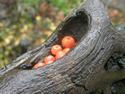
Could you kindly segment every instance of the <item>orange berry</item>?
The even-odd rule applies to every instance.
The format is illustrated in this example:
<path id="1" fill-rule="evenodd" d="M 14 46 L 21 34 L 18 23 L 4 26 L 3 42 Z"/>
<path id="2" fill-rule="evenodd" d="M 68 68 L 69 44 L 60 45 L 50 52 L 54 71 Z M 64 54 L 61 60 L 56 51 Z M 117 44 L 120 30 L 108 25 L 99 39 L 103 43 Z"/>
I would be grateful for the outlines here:
<path id="1" fill-rule="evenodd" d="M 63 52 L 67 53 L 70 49 L 71 48 L 65 48 L 64 47 Z"/>
<path id="2" fill-rule="evenodd" d="M 46 58 L 45 56 L 44 63 L 47 63 L 49 61 L 53 61 L 54 62 L 55 61 L 55 57 L 51 55 L 48 55 Z"/>
<path id="3" fill-rule="evenodd" d="M 55 61 L 48 61 L 47 60 L 46 65 L 49 64 L 53 63 Z"/>
<path id="4" fill-rule="evenodd" d="M 66 53 L 62 51 L 58 51 L 55 58 L 56 58 L 56 60 L 61 58 L 61 57 L 65 56 Z"/>
<path id="5" fill-rule="evenodd" d="M 38 68 L 39 67 L 45 66 L 45 63 L 41 62 L 37 63 L 34 67 L 34 69 Z"/>
<path id="6" fill-rule="evenodd" d="M 62 40 L 62 46 L 66 48 L 71 48 L 75 45 L 75 41 L 73 37 L 69 36 L 65 36 Z"/>
<path id="7" fill-rule="evenodd" d="M 56 54 L 58 51 L 62 51 L 62 47 L 59 45 L 55 45 L 51 48 L 51 52 L 53 55 L 57 55 Z"/>

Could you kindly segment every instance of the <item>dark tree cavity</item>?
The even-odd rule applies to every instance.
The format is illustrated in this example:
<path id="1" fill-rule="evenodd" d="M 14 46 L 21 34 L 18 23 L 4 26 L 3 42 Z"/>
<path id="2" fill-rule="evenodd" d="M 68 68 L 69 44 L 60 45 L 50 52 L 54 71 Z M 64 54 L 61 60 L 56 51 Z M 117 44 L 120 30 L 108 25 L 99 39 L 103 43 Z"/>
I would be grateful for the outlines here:
<path id="1" fill-rule="evenodd" d="M 64 21 L 62 21 L 55 31 L 45 42 L 35 49 L 24 54 L 17 58 L 11 66 L 0 74 L 0 90 L 1 94 L 40 94 L 38 93 L 47 94 L 56 94 L 60 93 L 67 94 L 110 94 L 120 94 L 125 93 L 125 65 L 125 32 L 121 32 L 111 25 L 110 19 L 107 12 L 104 7 L 104 6 L 100 0 L 86 0 L 81 4 L 66 17 Z M 50 52 L 50 48 L 55 44 L 61 44 L 61 40 L 65 35 L 69 35 L 75 38 L 77 45 L 75 46 L 62 58 L 49 65 L 44 66 L 37 69 L 32 69 L 32 68 L 36 61 L 40 58 L 41 62 Z M 117 86 L 122 88 L 115 91 L 112 90 L 115 88 L 117 88 Z"/>

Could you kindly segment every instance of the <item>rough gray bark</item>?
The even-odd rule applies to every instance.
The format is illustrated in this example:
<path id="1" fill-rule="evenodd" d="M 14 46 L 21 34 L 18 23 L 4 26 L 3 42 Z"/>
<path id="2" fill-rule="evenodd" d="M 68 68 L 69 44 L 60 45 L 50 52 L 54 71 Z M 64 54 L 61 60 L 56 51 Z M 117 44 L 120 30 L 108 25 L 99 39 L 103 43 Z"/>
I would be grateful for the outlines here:
<path id="1" fill-rule="evenodd" d="M 45 42 L 39 47 L 33 50 L 26 53 L 15 60 L 16 63 L 15 63 L 8 69 L 0 75 L 0 92 L 4 94 L 15 94 L 19 93 L 24 94 L 36 94 L 40 93 L 51 94 L 59 93 L 88 94 L 92 93 L 91 94 L 95 93 L 95 91 L 100 90 L 99 94 L 101 94 L 102 90 L 106 89 L 112 84 L 117 81 L 124 79 L 125 79 L 125 69 L 123 68 L 118 70 L 114 70 L 110 71 L 105 68 L 106 64 L 106 63 L 113 53 L 118 52 L 124 53 L 125 55 L 125 36 L 115 29 L 110 22 L 110 19 L 103 5 L 100 0 L 87 0 L 79 6 L 72 12 L 68 15 L 64 21 L 59 25 L 55 31 L 46 42 Z M 78 44 L 74 47 L 62 58 L 49 65 L 36 69 L 28 69 L 30 70 L 19 69 L 19 66 L 24 63 L 28 63 L 30 65 L 34 64 L 35 61 L 40 57 L 42 62 L 43 58 L 49 54 L 50 54 L 50 48 L 55 44 L 61 44 L 61 40 L 65 35 L 69 35 L 74 37 L 77 43 Z M 110 91 L 105 91 L 107 92 L 102 92 L 107 94 Z"/>

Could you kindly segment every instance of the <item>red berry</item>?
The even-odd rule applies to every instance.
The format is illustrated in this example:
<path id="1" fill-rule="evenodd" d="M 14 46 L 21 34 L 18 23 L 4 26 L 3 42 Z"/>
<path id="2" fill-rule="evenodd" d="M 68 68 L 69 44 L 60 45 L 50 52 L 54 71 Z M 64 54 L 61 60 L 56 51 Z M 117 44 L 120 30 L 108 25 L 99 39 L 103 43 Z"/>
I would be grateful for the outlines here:
<path id="1" fill-rule="evenodd" d="M 41 62 L 37 63 L 34 67 L 34 69 L 38 68 L 39 67 L 45 66 L 45 63 Z"/>
<path id="2" fill-rule="evenodd" d="M 62 46 L 66 48 L 71 48 L 75 45 L 75 41 L 73 37 L 69 36 L 65 36 L 62 40 Z"/>
<path id="3" fill-rule="evenodd" d="M 49 64 L 53 63 L 55 61 L 48 61 L 47 60 L 46 65 Z"/>
<path id="4" fill-rule="evenodd" d="M 50 55 L 49 54 L 46 58 L 45 56 L 44 63 L 47 63 L 49 61 L 53 61 L 54 63 L 55 59 L 54 56 Z"/>
<path id="5" fill-rule="evenodd" d="M 61 57 L 65 56 L 66 53 L 62 51 L 58 51 L 55 58 L 56 58 L 56 60 L 61 58 Z"/>
<path id="6" fill-rule="evenodd" d="M 51 48 L 51 52 L 53 55 L 57 55 L 56 54 L 58 51 L 62 51 L 62 47 L 59 45 L 55 45 Z"/>
<path id="7" fill-rule="evenodd" d="M 64 47 L 63 52 L 67 53 L 70 49 L 71 48 L 65 48 Z"/>

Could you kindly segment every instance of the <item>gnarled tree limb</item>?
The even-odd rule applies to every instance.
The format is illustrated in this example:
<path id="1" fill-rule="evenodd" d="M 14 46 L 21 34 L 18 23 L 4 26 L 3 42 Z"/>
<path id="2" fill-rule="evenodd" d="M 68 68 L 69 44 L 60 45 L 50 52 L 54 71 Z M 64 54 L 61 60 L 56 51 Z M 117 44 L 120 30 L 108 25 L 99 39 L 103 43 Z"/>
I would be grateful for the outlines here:
<path id="1" fill-rule="evenodd" d="M 0 79 L 0 92 L 5 94 L 8 93 L 12 94 L 19 93 L 28 93 L 32 94 L 37 93 L 43 93 L 47 94 L 60 93 L 89 94 L 92 93 L 99 88 L 107 88 L 111 84 L 114 82 L 125 78 L 125 69 L 110 71 L 106 70 L 104 67 L 106 63 L 113 53 L 118 52 L 120 52 L 125 53 L 125 36 L 123 35 L 112 26 L 109 16 L 100 0 L 86 0 L 85 2 L 80 5 L 66 17 L 64 21 L 59 25 L 55 31 L 46 42 L 45 42 L 39 47 L 33 50 L 26 53 L 15 60 L 16 64 L 14 62 L 13 66 L 1 74 Z M 65 35 L 69 35 L 74 37 L 77 43 L 77 45 L 75 46 L 62 58 L 49 65 L 36 69 L 28 69 L 30 70 L 19 69 L 18 65 L 19 66 L 24 63 L 28 63 L 32 66 L 36 60 L 40 58 L 42 62 L 43 58 L 49 54 L 50 54 L 50 48 L 55 44 L 61 44 L 61 40 Z"/>

